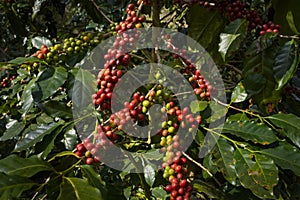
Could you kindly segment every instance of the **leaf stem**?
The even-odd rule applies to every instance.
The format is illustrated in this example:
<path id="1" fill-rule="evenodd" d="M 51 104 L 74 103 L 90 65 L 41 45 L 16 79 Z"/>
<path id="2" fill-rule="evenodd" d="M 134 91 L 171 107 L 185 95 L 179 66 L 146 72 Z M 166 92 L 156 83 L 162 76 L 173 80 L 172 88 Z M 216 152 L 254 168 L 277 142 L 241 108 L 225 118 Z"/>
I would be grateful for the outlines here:
<path id="1" fill-rule="evenodd" d="M 219 186 L 221 186 L 221 183 L 215 178 L 211 172 L 200 163 L 196 161 L 187 154 L 184 152 L 182 152 L 183 155 L 192 162 L 198 166 L 203 170 L 211 177 L 213 178 L 218 185 Z"/>
<path id="2" fill-rule="evenodd" d="M 113 24 L 114 22 L 109 18 L 108 17 L 101 9 L 96 3 L 95 0 L 90 0 L 98 11 L 109 23 Z"/>

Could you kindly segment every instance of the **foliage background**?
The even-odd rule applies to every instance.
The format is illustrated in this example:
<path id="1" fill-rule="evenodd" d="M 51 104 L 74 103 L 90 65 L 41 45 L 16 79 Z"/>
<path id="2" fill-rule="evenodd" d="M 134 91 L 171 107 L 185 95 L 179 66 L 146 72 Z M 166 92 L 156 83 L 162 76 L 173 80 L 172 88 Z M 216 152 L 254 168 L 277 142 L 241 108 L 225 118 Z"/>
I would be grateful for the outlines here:
<path id="1" fill-rule="evenodd" d="M 145 26 L 158 25 L 174 29 L 189 35 L 200 43 L 211 55 L 217 64 L 225 82 L 228 101 L 221 104 L 227 108 L 226 121 L 221 138 L 212 152 L 202 160 L 196 157 L 202 134 L 200 131 L 193 145 L 187 153 L 192 157 L 189 164 L 194 174 L 191 179 L 194 188 L 193 199 L 300 199 L 300 124 L 300 86 L 299 51 L 300 5 L 297 0 L 264 0 L 245 1 L 250 8 L 259 12 L 264 22 L 273 21 L 281 26 L 280 34 L 259 35 L 259 29 L 248 33 L 246 20 L 240 19 L 232 21 L 217 11 L 198 5 L 192 6 L 176 4 L 170 1 L 154 1 L 149 5 L 143 7 L 141 11 L 147 18 Z M 43 43 L 49 45 L 63 43 L 65 38 L 78 37 L 82 32 L 113 33 L 113 27 L 106 17 L 115 22 L 119 22 L 125 18 L 126 6 L 134 1 L 70 0 L 36 0 L 22 1 L 7 0 L 0 3 L 1 26 L 0 59 L 0 76 L 2 80 L 13 75 L 18 76 L 6 87 L 1 87 L 0 96 L 1 100 L 0 107 L 0 199 L 141 199 L 147 199 L 147 192 L 155 199 L 165 199 L 169 197 L 164 190 L 166 182 L 162 177 L 162 172 L 145 173 L 147 186 L 140 184 L 140 176 L 136 174 L 124 174 L 104 166 L 88 166 L 72 152 L 77 143 L 81 142 L 74 126 L 75 122 L 72 117 L 71 96 L 74 79 L 81 71 L 75 66 L 91 49 L 87 50 L 83 55 L 73 54 L 62 62 L 50 63 L 30 56 L 36 52 Z M 159 22 L 153 16 L 153 7 L 158 8 L 161 13 Z M 199 163 L 213 175 L 212 177 L 191 161 Z M 94 78 L 91 74 L 83 74 L 86 81 Z M 38 69 L 27 70 L 34 63 L 38 63 Z M 82 81 L 82 88 L 91 82 Z M 215 130 L 202 129 L 203 132 Z"/>

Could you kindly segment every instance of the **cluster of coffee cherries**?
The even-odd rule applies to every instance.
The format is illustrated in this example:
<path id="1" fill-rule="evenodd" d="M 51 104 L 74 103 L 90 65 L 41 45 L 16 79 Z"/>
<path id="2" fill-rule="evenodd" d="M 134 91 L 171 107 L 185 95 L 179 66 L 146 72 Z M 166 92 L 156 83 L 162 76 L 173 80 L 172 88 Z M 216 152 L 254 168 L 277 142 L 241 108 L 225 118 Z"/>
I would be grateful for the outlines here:
<path id="1" fill-rule="evenodd" d="M 52 64 L 63 62 L 68 57 L 80 54 L 84 54 L 87 50 L 91 49 L 98 45 L 103 38 L 103 33 L 83 32 L 76 38 L 72 37 L 64 39 L 63 43 L 58 43 L 52 46 L 47 47 L 44 43 L 39 50 L 34 54 L 33 55 L 40 59 L 42 59 L 49 63 L 54 63 Z"/>
<path id="2" fill-rule="evenodd" d="M 11 82 L 17 77 L 15 74 L 6 73 L 5 77 L 3 77 L 0 83 L 0 87 L 2 88 L 6 88 L 10 86 Z"/>
<path id="3" fill-rule="evenodd" d="M 165 168 L 163 176 L 168 177 L 169 183 L 169 184 L 165 186 L 165 188 L 166 192 L 170 193 L 170 200 L 189 200 L 193 189 L 192 185 L 188 182 L 187 177 L 188 177 L 187 160 L 184 156 L 182 156 L 179 150 L 173 160 L 173 163 Z"/>
<path id="4" fill-rule="evenodd" d="M 220 1 L 212 0 L 208 1 L 198 0 L 194 0 L 188 3 L 192 4 L 190 5 L 199 4 L 210 9 L 214 9 L 218 10 L 226 15 L 232 21 L 233 21 L 239 18 L 242 19 L 247 19 L 248 23 L 248 30 L 250 31 L 256 29 L 261 30 L 259 31 L 260 35 L 264 35 L 267 32 L 271 32 L 278 33 L 280 30 L 280 26 L 275 24 L 273 23 L 275 22 L 268 22 L 267 24 L 263 24 L 263 20 L 259 15 L 259 14 L 256 10 L 252 10 L 250 9 L 248 4 L 239 0 L 235 1 Z"/>
<path id="5" fill-rule="evenodd" d="M 227 13 L 226 14 L 230 19 L 232 21 L 239 18 L 246 18 L 249 24 L 249 30 L 252 30 L 256 28 L 257 27 L 262 25 L 262 18 L 258 16 L 258 14 L 257 12 L 253 10 L 249 10 L 247 4 L 243 2 L 239 1 L 237 1 L 228 5 L 226 8 Z"/>
<path id="6" fill-rule="evenodd" d="M 185 128 L 187 136 L 197 127 L 202 120 L 201 116 L 196 116 L 192 114 L 188 107 L 180 108 L 178 101 L 172 92 L 160 84 L 148 84 L 134 91 L 129 101 L 124 103 L 124 108 L 112 114 L 108 114 L 108 119 L 104 119 L 103 124 L 98 126 L 97 130 L 97 134 L 94 134 L 94 140 L 88 139 L 82 143 L 88 151 L 96 161 L 101 161 L 101 149 L 108 149 L 110 145 L 119 144 L 118 141 L 124 142 L 125 136 L 122 130 L 127 130 L 126 125 L 149 123 L 150 111 L 151 106 L 158 104 L 162 105 L 161 111 L 163 118 L 161 128 L 158 132 L 160 139 L 154 146 L 159 147 L 165 154 L 164 162 L 162 166 L 164 172 L 164 176 L 170 183 L 165 188 L 167 192 L 171 193 L 171 199 L 189 199 L 192 191 L 192 187 L 188 180 L 187 160 L 181 153 L 184 147 L 180 144 L 186 138 L 177 134 L 178 128 Z M 104 69 L 100 71 L 97 77 L 98 91 L 92 96 L 94 105 L 100 113 L 110 113 L 112 93 L 117 83 L 122 80 L 122 76 L 127 70 L 131 69 L 131 55 L 125 52 L 133 48 L 135 43 L 139 38 L 139 33 L 134 29 L 138 28 L 137 24 L 141 23 L 144 19 L 140 19 L 136 15 L 133 4 L 129 4 L 126 11 L 128 15 L 126 21 L 122 22 L 115 26 L 117 33 L 116 39 L 112 45 L 104 56 L 105 63 Z M 192 62 L 185 58 L 186 50 L 181 50 L 174 45 L 171 37 L 167 35 L 162 38 L 166 40 L 167 48 L 177 53 L 171 56 L 185 64 L 178 69 L 187 79 L 191 84 L 198 98 L 204 100 L 210 100 L 210 96 L 213 89 L 209 82 L 204 79 L 200 72 Z M 128 29 L 133 32 L 128 34 Z M 155 76 L 159 80 L 159 75 Z"/>
<path id="7" fill-rule="evenodd" d="M 166 38 L 167 44 L 166 48 L 176 52 L 173 57 L 180 60 L 184 63 L 184 67 L 183 68 L 177 67 L 180 69 L 180 73 L 181 73 L 187 77 L 188 77 L 188 81 L 189 81 L 194 90 L 194 93 L 201 99 L 206 100 L 210 100 L 211 93 L 215 90 L 214 89 L 211 85 L 209 81 L 205 80 L 204 76 L 201 73 L 199 69 L 196 69 L 196 65 L 191 62 L 190 60 L 185 58 L 187 53 L 188 52 L 184 49 L 180 49 L 173 44 L 173 41 L 168 34 L 164 36 L 165 40 Z"/>
<path id="8" fill-rule="evenodd" d="M 281 25 L 275 24 L 271 21 L 270 21 L 262 26 L 263 28 L 264 29 L 260 31 L 260 35 L 263 35 L 270 32 L 277 33 L 278 33 L 281 27 L 279 26 Z"/>
<path id="9" fill-rule="evenodd" d="M 151 3 L 151 1 L 149 0 L 138 0 L 137 3 L 139 5 L 143 4 L 144 5 L 150 5 Z"/>
<path id="10" fill-rule="evenodd" d="M 185 136 L 191 135 L 191 132 L 195 130 L 198 126 L 201 123 L 202 119 L 200 115 L 195 116 L 191 114 L 188 107 L 181 109 L 177 106 L 174 101 L 170 101 L 165 107 L 168 114 L 168 121 L 162 122 L 161 126 L 162 128 L 160 132 L 161 136 L 160 146 L 162 146 L 161 151 L 165 153 L 165 158 L 164 156 L 163 161 L 162 167 L 164 171 L 162 176 L 170 182 L 165 188 L 166 191 L 171 194 L 170 199 L 184 199 L 186 200 L 190 198 L 191 192 L 193 188 L 191 184 L 187 180 L 189 176 L 187 166 L 187 160 L 181 153 L 184 149 Z M 183 133 L 187 135 L 181 135 L 177 132 L 179 128 L 185 129 Z"/>
<path id="11" fill-rule="evenodd" d="M 127 17 L 125 21 L 121 21 L 117 26 L 116 24 L 115 31 L 116 29 L 117 33 L 120 33 L 130 29 L 136 28 L 140 28 L 142 27 L 142 23 L 145 21 L 145 17 L 141 15 L 142 16 L 137 16 L 137 12 L 135 10 L 135 5 L 133 4 L 129 4 L 127 8 L 126 7 Z"/>
<path id="12" fill-rule="evenodd" d="M 20 65 L 20 67 L 27 70 L 28 71 L 36 71 L 40 65 L 38 62 L 34 62 L 32 63 L 24 63 Z"/>
<path id="13" fill-rule="evenodd" d="M 49 52 L 48 47 L 44 44 L 42 45 L 41 46 L 39 50 L 37 50 L 37 52 L 32 56 L 35 56 L 40 59 L 44 59 L 46 54 Z"/>
<path id="14" fill-rule="evenodd" d="M 96 133 L 89 137 L 84 139 L 82 143 L 77 144 L 76 147 L 75 154 L 79 157 L 81 157 L 84 162 L 89 165 L 96 163 L 99 163 L 103 157 L 106 153 L 106 151 L 109 151 L 110 147 L 114 145 L 115 141 L 119 140 L 118 139 L 118 136 L 116 132 L 118 131 L 117 128 L 111 128 L 116 126 L 112 125 L 114 124 L 109 123 L 106 125 L 98 125 L 96 131 Z"/>
<path id="15" fill-rule="evenodd" d="M 111 108 L 110 103 L 112 96 L 112 92 L 115 85 L 119 80 L 121 77 L 123 73 L 122 70 L 114 69 L 106 68 L 108 69 L 103 69 L 103 70 L 99 72 L 97 80 L 98 88 L 98 92 L 92 95 L 93 103 L 96 107 L 100 106 L 100 108 L 105 110 L 105 109 L 109 110 Z"/>
<path id="16" fill-rule="evenodd" d="M 92 155 L 91 151 L 90 151 L 94 145 L 90 141 L 89 139 L 85 139 L 83 143 L 80 143 L 76 145 L 76 149 L 75 154 L 76 155 L 79 157 L 81 157 L 86 164 L 91 165 L 94 163 L 100 162 L 96 156 Z"/>
<path id="17" fill-rule="evenodd" d="M 104 69 L 99 72 L 97 80 L 98 85 L 98 89 L 97 93 L 92 96 L 94 105 L 99 108 L 103 110 L 110 109 L 110 103 L 112 95 L 112 92 L 116 83 L 119 81 L 123 73 L 122 68 L 125 68 L 130 65 L 130 55 L 124 52 L 128 52 L 128 48 L 132 48 L 139 36 L 134 29 L 142 27 L 141 23 L 145 18 L 136 16 L 136 13 L 134 4 L 129 4 L 126 10 L 128 15 L 126 21 L 118 23 L 115 28 L 118 34 L 112 48 L 108 49 L 107 53 L 104 56 L 105 61 Z M 130 34 L 127 33 L 130 29 Z"/>

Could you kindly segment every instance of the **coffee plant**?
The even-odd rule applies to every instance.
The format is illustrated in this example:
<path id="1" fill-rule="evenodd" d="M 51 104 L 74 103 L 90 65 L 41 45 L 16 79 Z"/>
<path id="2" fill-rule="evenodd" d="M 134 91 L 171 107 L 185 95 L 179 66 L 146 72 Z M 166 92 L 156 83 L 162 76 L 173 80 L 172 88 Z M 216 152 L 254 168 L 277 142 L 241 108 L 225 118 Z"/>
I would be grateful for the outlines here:
<path id="1" fill-rule="evenodd" d="M 300 15 L 300 4 L 295 0 L 280 1 L 276 0 L 137 0 L 107 1 L 95 0 L 55 1 L 47 0 L 25 1 L 5 0 L 0 3 L 1 26 L 7 29 L 1 29 L 0 56 L 0 199 L 109 199 L 157 199 L 165 200 L 212 199 L 223 200 L 240 199 L 293 200 L 300 199 L 300 72 L 299 67 Z M 200 58 L 196 48 L 197 44 L 201 45 Z M 222 85 L 218 80 L 218 72 Z"/>

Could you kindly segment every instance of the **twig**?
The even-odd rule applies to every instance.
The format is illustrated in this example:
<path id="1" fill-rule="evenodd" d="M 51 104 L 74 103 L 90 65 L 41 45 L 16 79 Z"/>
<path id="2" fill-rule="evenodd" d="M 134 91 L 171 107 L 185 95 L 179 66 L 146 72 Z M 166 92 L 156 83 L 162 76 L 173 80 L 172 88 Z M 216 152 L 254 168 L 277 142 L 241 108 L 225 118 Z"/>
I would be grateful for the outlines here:
<path id="1" fill-rule="evenodd" d="M 45 180 L 45 184 L 44 182 L 41 187 L 38 188 L 38 190 L 31 199 L 32 200 L 34 200 L 41 190 L 47 183 L 48 185 L 49 180 L 50 182 L 50 177 L 48 177 L 46 181 Z"/>
<path id="2" fill-rule="evenodd" d="M 203 170 L 211 177 L 213 178 L 218 185 L 219 186 L 221 186 L 221 184 L 213 175 L 213 174 L 200 163 L 196 161 L 184 152 L 181 153 L 188 159 L 198 166 Z"/>
<path id="3" fill-rule="evenodd" d="M 300 37 L 299 36 L 295 36 L 281 35 L 280 33 L 279 37 L 281 38 L 292 39 L 300 40 Z"/>
<path id="4" fill-rule="evenodd" d="M 0 50 L 4 55 L 5 56 L 9 59 L 10 59 L 10 57 L 1 47 Z"/>
<path id="5" fill-rule="evenodd" d="M 144 61 L 146 61 L 146 59 L 144 57 L 136 55 L 132 53 L 129 53 L 130 56 L 135 57 Z"/>
<path id="6" fill-rule="evenodd" d="M 214 98 L 213 100 L 217 102 L 219 104 L 232 109 L 235 110 L 236 110 L 243 113 L 247 111 L 231 106 L 232 105 L 228 104 L 224 103 Z"/>
<path id="7" fill-rule="evenodd" d="M 165 20 L 166 18 L 172 15 L 174 15 L 175 12 L 175 16 L 177 11 L 176 9 L 172 12 L 170 12 L 161 18 L 161 21 Z"/>
<path id="8" fill-rule="evenodd" d="M 139 14 L 143 6 L 144 2 L 145 1 L 142 1 L 138 8 L 136 16 L 139 16 Z"/>
<path id="9" fill-rule="evenodd" d="M 160 2 L 159 0 L 153 0 L 152 3 L 152 16 L 153 26 L 156 27 L 160 27 Z"/>
<path id="10" fill-rule="evenodd" d="M 95 7 L 98 11 L 109 23 L 113 24 L 114 22 L 109 18 L 107 16 L 100 8 L 96 3 L 94 0 L 90 0 L 94 5 Z"/>
<path id="11" fill-rule="evenodd" d="M 234 66 L 230 64 L 225 64 L 225 66 L 227 66 L 231 68 L 240 74 L 242 74 L 242 71 Z"/>
<path id="12" fill-rule="evenodd" d="M 174 97 L 182 95 L 191 94 L 195 93 L 192 91 L 189 91 L 185 92 L 179 93 L 172 95 Z"/>
<path id="13" fill-rule="evenodd" d="M 46 193 L 41 199 L 42 200 L 46 199 L 47 195 Z"/>

